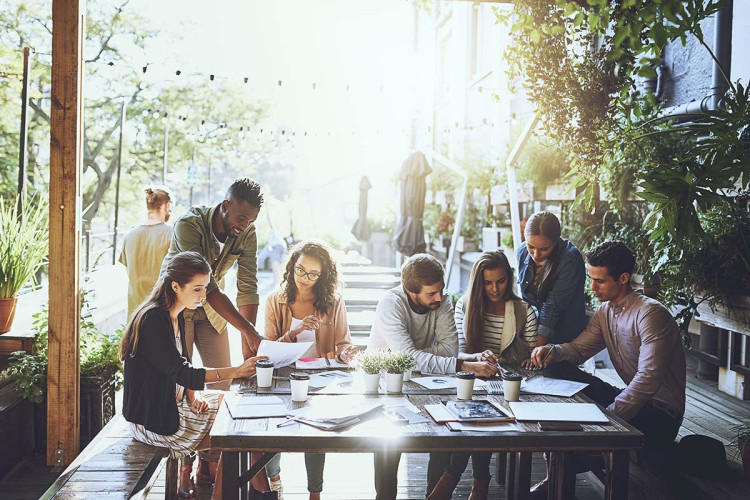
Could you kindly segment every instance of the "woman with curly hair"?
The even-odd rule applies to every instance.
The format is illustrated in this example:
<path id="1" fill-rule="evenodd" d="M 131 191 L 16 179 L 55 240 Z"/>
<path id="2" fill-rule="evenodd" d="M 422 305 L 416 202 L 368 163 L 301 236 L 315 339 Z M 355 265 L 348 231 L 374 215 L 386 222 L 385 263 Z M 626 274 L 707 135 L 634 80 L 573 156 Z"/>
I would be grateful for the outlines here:
<path id="1" fill-rule="evenodd" d="M 343 299 L 337 291 L 340 285 L 336 263 L 326 245 L 318 242 L 308 241 L 299 243 L 291 250 L 286 266 L 280 290 L 268 297 L 265 310 L 265 339 L 283 342 L 313 342 L 310 348 L 302 357 L 320 357 L 331 358 L 346 363 L 351 361 L 358 350 L 352 344 L 346 313 L 346 307 Z M 319 500 L 322 489 L 325 454 L 305 453 L 305 460 L 307 468 L 309 500 Z M 279 462 L 276 458 L 265 467 L 273 488 L 278 486 L 280 469 Z"/>

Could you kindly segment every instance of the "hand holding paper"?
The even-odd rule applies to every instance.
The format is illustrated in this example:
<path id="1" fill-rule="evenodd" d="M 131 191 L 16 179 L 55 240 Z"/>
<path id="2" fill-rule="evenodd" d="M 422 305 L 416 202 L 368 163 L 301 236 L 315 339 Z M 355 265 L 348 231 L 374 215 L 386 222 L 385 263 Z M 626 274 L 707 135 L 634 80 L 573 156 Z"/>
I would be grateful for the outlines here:
<path id="1" fill-rule="evenodd" d="M 291 364 L 298 360 L 308 349 L 312 344 L 312 342 L 295 342 L 297 343 L 269 341 L 265 339 L 261 341 L 258 351 L 258 356 L 266 356 L 273 361 L 276 368 L 280 368 Z"/>

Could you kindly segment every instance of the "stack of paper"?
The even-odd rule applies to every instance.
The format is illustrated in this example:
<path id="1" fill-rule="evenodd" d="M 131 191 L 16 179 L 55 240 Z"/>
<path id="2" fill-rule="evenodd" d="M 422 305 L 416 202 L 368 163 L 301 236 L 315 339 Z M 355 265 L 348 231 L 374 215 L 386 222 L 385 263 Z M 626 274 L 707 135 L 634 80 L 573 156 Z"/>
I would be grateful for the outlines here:
<path id="1" fill-rule="evenodd" d="M 312 388 L 320 388 L 325 387 L 331 384 L 340 384 L 350 382 L 352 382 L 353 378 L 351 374 L 343 371 L 336 370 L 318 373 L 311 375 L 309 385 Z"/>
<path id="2" fill-rule="evenodd" d="M 286 416 L 289 412 L 281 399 L 277 396 L 257 396 L 246 394 L 227 393 L 224 398 L 231 415 L 233 419 L 254 418 L 281 417 Z"/>
<path id="3" fill-rule="evenodd" d="M 336 368 L 350 368 L 350 365 L 338 361 L 334 359 L 324 358 L 301 358 L 296 361 L 295 365 L 296 369 L 305 370 Z"/>
<path id="4" fill-rule="evenodd" d="M 550 395 L 556 396 L 571 397 L 590 384 L 567 380 L 550 378 L 543 376 L 539 376 L 522 382 L 521 389 L 522 393 Z"/>
<path id="5" fill-rule="evenodd" d="M 456 388 L 457 384 L 456 378 L 452 376 L 426 376 L 422 377 L 411 378 L 411 381 L 431 390 L 447 389 Z M 486 384 L 482 379 L 475 379 L 474 388 L 477 389 L 484 388 Z"/>
<path id="6" fill-rule="evenodd" d="M 345 396 L 329 400 L 329 404 L 320 404 L 302 408 L 290 412 L 296 421 L 324 430 L 338 430 L 356 424 L 368 415 L 378 410 L 384 405 L 383 401 L 376 399 L 365 400 L 364 398 L 354 401 Z"/>

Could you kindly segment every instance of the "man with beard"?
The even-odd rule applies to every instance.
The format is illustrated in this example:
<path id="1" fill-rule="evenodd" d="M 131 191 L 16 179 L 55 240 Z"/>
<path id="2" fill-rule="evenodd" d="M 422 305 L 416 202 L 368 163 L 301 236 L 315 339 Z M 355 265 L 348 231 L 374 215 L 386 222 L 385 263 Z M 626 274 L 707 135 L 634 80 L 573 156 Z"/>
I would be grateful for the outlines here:
<path id="1" fill-rule="evenodd" d="M 416 254 L 407 259 L 401 270 L 402 285 L 389 290 L 378 304 L 367 350 L 389 349 L 394 352 L 404 352 L 414 357 L 421 373 L 442 374 L 454 374 L 458 371 L 470 371 L 481 377 L 492 377 L 497 371 L 496 365 L 490 361 L 466 361 L 458 359 L 458 336 L 450 297 L 444 294 L 444 269 L 438 260 L 427 254 Z M 378 500 L 395 499 L 397 491 L 397 471 L 400 458 L 400 452 L 375 453 L 375 484 Z M 450 453 L 432 453 L 428 467 L 427 496 L 431 492 L 441 475 L 450 458 Z"/>
<path id="2" fill-rule="evenodd" d="M 204 368 L 218 368 L 232 365 L 226 323 L 232 324 L 241 333 L 243 358 L 247 359 L 256 353 L 261 339 L 254 326 L 259 302 L 257 272 L 257 240 L 254 223 L 259 214 L 263 201 L 260 185 L 248 178 L 238 178 L 228 187 L 223 202 L 212 207 L 200 206 L 190 208 L 175 221 L 174 232 L 169 250 L 162 264 L 162 273 L 172 258 L 180 252 L 191 251 L 200 253 L 210 264 L 212 273 L 206 291 L 206 300 L 202 307 L 184 311 L 186 355 L 191 359 L 194 345 L 198 348 Z M 214 481 L 218 457 L 203 452 L 197 478 L 199 484 L 206 484 Z M 224 292 L 224 276 L 237 262 L 237 308 Z M 208 385 L 211 389 L 228 390 L 231 380 Z M 184 460 L 182 465 L 190 465 L 191 460 Z"/>
<path id="3" fill-rule="evenodd" d="M 144 223 L 136 227 L 125 237 L 119 260 L 126 268 L 129 280 L 128 289 L 128 317 L 147 298 L 159 277 L 161 264 L 168 251 L 173 232 L 172 226 L 166 224 L 172 212 L 172 198 L 166 187 L 149 187 L 145 189 L 147 210 L 147 217 Z"/>

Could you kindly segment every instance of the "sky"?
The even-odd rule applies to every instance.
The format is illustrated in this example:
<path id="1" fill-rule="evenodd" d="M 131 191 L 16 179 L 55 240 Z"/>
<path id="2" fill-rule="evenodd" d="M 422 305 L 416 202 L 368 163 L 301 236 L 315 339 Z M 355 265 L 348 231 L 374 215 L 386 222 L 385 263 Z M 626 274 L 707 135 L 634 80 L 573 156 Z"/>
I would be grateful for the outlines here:
<path id="1" fill-rule="evenodd" d="M 148 47 L 143 59 L 149 66 L 148 76 L 154 80 L 175 78 L 174 72 L 210 74 L 238 81 L 248 77 L 247 90 L 270 105 L 271 126 L 309 132 L 287 156 L 296 164 L 295 183 L 302 203 L 294 208 L 300 224 L 323 237 L 320 227 L 350 224 L 356 216 L 359 180 L 367 174 L 373 186 L 369 196 L 374 210 L 394 210 L 396 205 L 394 176 L 409 152 L 409 132 L 416 95 L 413 44 L 414 10 L 410 1 L 310 0 L 221 0 L 207 3 L 194 0 L 168 1 L 133 0 L 126 8 L 139 10 L 144 17 L 162 30 L 162 36 Z"/>

